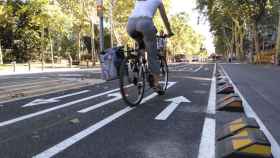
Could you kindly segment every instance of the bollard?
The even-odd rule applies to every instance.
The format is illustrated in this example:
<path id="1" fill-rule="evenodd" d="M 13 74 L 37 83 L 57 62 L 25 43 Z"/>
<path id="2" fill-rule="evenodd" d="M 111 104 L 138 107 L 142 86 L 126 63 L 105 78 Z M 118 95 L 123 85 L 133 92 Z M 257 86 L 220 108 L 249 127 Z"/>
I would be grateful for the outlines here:
<path id="1" fill-rule="evenodd" d="M 44 69 L 45 63 L 43 61 L 41 64 L 41 70 L 44 71 Z"/>
<path id="2" fill-rule="evenodd" d="M 16 72 L 16 61 L 14 61 L 10 63 L 13 65 L 13 72 Z"/>
<path id="3" fill-rule="evenodd" d="M 31 70 L 31 62 L 29 60 L 28 65 L 28 69 L 30 73 Z"/>

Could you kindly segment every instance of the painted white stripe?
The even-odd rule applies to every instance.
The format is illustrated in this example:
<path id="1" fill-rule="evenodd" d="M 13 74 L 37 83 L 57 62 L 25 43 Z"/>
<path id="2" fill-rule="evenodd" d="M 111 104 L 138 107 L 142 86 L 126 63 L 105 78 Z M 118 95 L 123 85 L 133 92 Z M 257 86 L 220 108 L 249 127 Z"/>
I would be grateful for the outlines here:
<path id="1" fill-rule="evenodd" d="M 49 158 L 54 156 L 64 150 L 76 143 L 103 127 L 110 123 L 116 119 L 122 116 L 130 111 L 134 109 L 135 108 L 126 107 L 126 108 L 110 116 L 99 122 L 80 132 L 65 140 L 60 143 L 41 153 L 33 157 L 34 158 Z"/>
<path id="2" fill-rule="evenodd" d="M 193 72 L 197 72 L 201 70 L 203 67 L 203 65 L 199 65 L 201 66 L 193 71 Z"/>
<path id="3" fill-rule="evenodd" d="M 205 118 L 201 139 L 200 145 L 199 148 L 198 158 L 215 158 L 215 152 L 216 148 L 215 144 L 216 126 L 216 120 L 214 119 L 209 118 Z M 214 67 L 212 80 L 209 97 L 208 101 L 207 112 L 209 114 L 215 114 L 216 112 L 215 108 L 216 104 L 216 91 L 214 91 L 217 84 L 213 85 L 213 81 L 215 84 L 216 80 L 215 76 L 216 72 L 216 68 L 217 66 L 215 63 Z"/>
<path id="4" fill-rule="evenodd" d="M 166 120 L 175 110 L 179 105 L 179 104 L 174 102 L 172 103 L 168 106 L 168 107 L 163 110 L 165 111 L 163 111 L 158 115 L 157 115 L 155 119 L 158 120 Z"/>
<path id="5" fill-rule="evenodd" d="M 215 76 L 217 68 L 217 65 L 215 64 L 213 72 L 213 75 L 211 85 L 209 97 L 207 111 L 208 114 L 216 114 L 216 76 Z"/>
<path id="6" fill-rule="evenodd" d="M 81 99 L 64 104 L 47 109 L 33 113 L 29 114 L 19 117 L 9 120 L 2 122 L 0 122 L 0 127 L 3 127 L 12 124 L 17 123 L 17 122 L 32 118 L 33 117 L 34 117 L 45 114 L 49 112 L 50 112 L 63 108 L 71 106 L 76 104 L 82 102 L 92 99 L 108 94 L 118 91 L 119 91 L 119 87 L 118 89 L 116 89 L 104 92 L 96 95 Z"/>
<path id="7" fill-rule="evenodd" d="M 50 158 L 61 152 L 71 146 L 80 141 L 86 137 L 92 134 L 101 128 L 107 125 L 118 118 L 124 115 L 135 108 L 127 107 L 110 116 L 97 123 L 78 133 L 67 139 L 52 147 L 33 157 L 34 158 Z M 144 98 L 142 104 L 155 97 L 159 94 L 156 93 L 154 93 Z M 175 84 L 176 83 L 172 83 L 168 85 L 168 89 L 169 88 Z"/>
<path id="8" fill-rule="evenodd" d="M 204 124 L 202 133 L 202 137 L 201 142 L 199 147 L 198 158 L 215 158 L 215 135 L 216 121 L 215 119 L 207 118 L 206 117 Z"/>
<path id="9" fill-rule="evenodd" d="M 51 98 L 52 99 L 60 99 L 72 96 L 83 94 L 91 91 L 89 90 L 86 90 L 78 92 L 65 95 L 57 97 Z"/>
<path id="10" fill-rule="evenodd" d="M 161 113 L 157 115 L 155 119 L 158 120 L 166 120 L 176 109 L 180 104 L 185 103 L 191 103 L 191 101 L 183 96 L 178 96 L 180 97 L 175 97 L 164 101 L 169 102 L 170 102 L 172 103 L 168 105 Z"/>
<path id="11" fill-rule="evenodd" d="M 280 147 L 278 143 L 270 132 L 266 127 L 263 122 L 258 116 L 254 110 L 253 110 L 251 105 L 250 105 L 242 94 L 232 80 L 229 76 L 227 72 L 225 70 L 221 64 L 221 67 L 223 71 L 229 80 L 229 82 L 233 85 L 235 92 L 239 95 L 243 102 L 243 104 L 244 110 L 247 116 L 248 117 L 255 118 L 259 125 L 271 144 L 273 157 L 276 158 L 280 158 Z"/>
<path id="12" fill-rule="evenodd" d="M 157 96 L 159 94 L 156 93 L 155 93 L 151 94 L 151 95 L 144 98 L 143 99 L 141 103 L 141 104 L 145 103 L 151 99 Z M 177 83 L 175 82 L 168 82 L 168 84 L 167 89 L 168 89 L 175 85 Z"/>
<path id="13" fill-rule="evenodd" d="M 109 104 L 119 100 L 122 98 L 121 94 L 117 93 L 119 94 L 114 94 L 115 98 L 111 99 L 108 100 L 95 105 L 89 107 L 78 111 L 80 113 L 86 113 L 94 110 Z M 112 94 L 111 96 L 113 96 Z"/>

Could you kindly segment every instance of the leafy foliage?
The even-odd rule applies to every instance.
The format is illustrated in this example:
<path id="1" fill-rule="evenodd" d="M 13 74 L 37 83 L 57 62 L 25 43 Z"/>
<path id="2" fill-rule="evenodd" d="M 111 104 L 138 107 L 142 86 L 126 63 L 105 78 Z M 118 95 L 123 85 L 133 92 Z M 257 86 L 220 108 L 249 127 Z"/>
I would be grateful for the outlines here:
<path id="1" fill-rule="evenodd" d="M 229 54 L 235 54 L 242 60 L 244 60 L 246 55 L 245 52 L 258 53 L 260 50 L 260 43 L 270 42 L 269 41 L 265 41 L 267 33 L 276 32 L 277 25 L 276 20 L 279 15 L 278 11 L 279 9 L 279 1 L 275 0 L 246 0 L 242 1 L 222 0 L 197 0 L 197 7 L 201 12 L 203 14 L 207 16 L 211 24 L 211 29 L 215 36 L 216 52 L 222 54 L 228 55 Z M 275 25 L 274 26 L 272 31 L 268 29 L 271 25 Z"/>

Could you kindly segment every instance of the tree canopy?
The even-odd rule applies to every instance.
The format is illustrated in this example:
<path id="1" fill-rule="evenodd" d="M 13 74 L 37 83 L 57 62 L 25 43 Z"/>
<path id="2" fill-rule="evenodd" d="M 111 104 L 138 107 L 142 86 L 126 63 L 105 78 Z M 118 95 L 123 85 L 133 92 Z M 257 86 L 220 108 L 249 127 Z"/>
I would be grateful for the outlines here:
<path id="1" fill-rule="evenodd" d="M 228 55 L 233 54 L 239 57 L 239 59 L 243 60 L 249 55 L 255 54 L 260 52 L 261 46 L 263 50 L 264 49 L 271 49 L 275 43 L 275 39 L 270 38 L 276 34 L 278 24 L 276 19 L 279 15 L 279 1 L 275 0 L 246 0 L 242 1 L 222 0 L 197 0 L 197 7 L 201 12 L 203 14 L 207 16 L 210 22 L 211 26 L 211 30 L 215 36 L 215 40 L 216 52 L 222 54 Z"/>
<path id="2" fill-rule="evenodd" d="M 83 55 L 93 55 L 95 58 L 99 48 L 98 41 L 98 26 L 99 20 L 96 13 L 96 1 L 90 0 L 9 0 L 0 2 L 0 36 L 1 50 L 5 50 L 4 57 L 4 61 L 9 62 L 15 60 L 19 62 L 26 62 L 31 60 L 36 61 L 40 60 L 42 61 L 49 60 L 55 56 L 64 58 L 70 56 L 77 60 L 81 60 Z M 133 44 L 132 39 L 127 35 L 125 27 L 129 16 L 134 6 L 134 1 L 116 0 L 104 0 L 105 34 L 105 38 L 106 48 L 110 47 L 111 40 L 115 45 L 120 45 Z M 174 53 L 199 54 L 204 38 L 192 29 L 189 23 L 189 19 L 187 13 L 179 13 L 170 17 L 172 27 L 176 36 L 170 40 L 170 50 Z M 164 27 L 158 12 L 154 20 L 158 30 L 162 30 Z M 167 10 L 170 10 L 171 0 L 164 1 Z M 113 29 L 110 30 L 110 23 Z"/>

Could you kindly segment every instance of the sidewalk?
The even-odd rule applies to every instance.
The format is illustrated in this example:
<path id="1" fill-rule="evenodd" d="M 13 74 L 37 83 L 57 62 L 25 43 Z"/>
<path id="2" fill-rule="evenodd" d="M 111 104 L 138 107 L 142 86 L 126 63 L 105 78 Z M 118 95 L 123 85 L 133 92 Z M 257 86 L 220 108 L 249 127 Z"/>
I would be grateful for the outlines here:
<path id="1" fill-rule="evenodd" d="M 22 67 L 18 67 L 15 72 L 14 72 L 12 68 L 3 70 L 0 69 L 0 76 L 18 75 L 25 74 L 30 74 L 41 73 L 58 72 L 66 72 L 83 71 L 97 71 L 97 73 L 100 72 L 100 68 L 45 68 L 42 72 L 42 69 L 40 68 L 32 68 L 30 72 L 28 69 L 29 68 Z"/>

